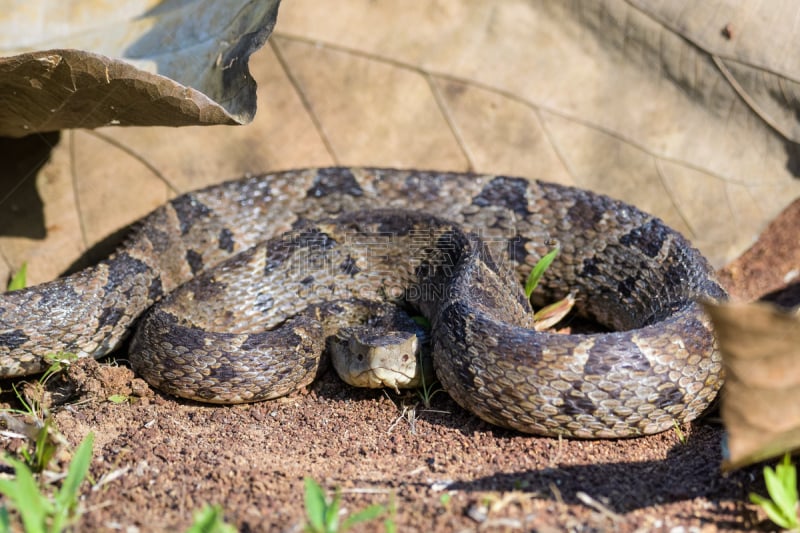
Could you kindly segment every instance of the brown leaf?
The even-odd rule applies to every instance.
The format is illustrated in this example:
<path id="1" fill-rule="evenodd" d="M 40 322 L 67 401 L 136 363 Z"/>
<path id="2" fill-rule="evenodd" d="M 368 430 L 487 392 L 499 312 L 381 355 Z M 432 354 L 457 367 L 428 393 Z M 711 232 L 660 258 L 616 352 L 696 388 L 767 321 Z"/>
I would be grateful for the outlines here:
<path id="1" fill-rule="evenodd" d="M 209 2 L 166 2 L 142 11 L 137 2 L 105 4 L 98 2 L 85 2 L 82 9 L 60 9 L 52 4 L 46 9 L 4 9 L 0 14 L 0 53 L 9 57 L 0 57 L 0 93 L 4 98 L 0 109 L 0 136 L 19 137 L 35 133 L 71 128 L 93 128 L 110 125 L 148 125 L 239 124 L 251 121 L 255 112 L 255 83 L 248 71 L 247 64 L 250 54 L 262 46 L 275 23 L 279 1 L 249 2 L 234 0 Z"/>
<path id="2" fill-rule="evenodd" d="M 781 455 L 800 446 L 800 315 L 786 312 L 764 303 L 709 305 L 705 307 L 711 316 L 722 353 L 726 379 L 722 400 L 722 417 L 728 433 L 728 454 L 723 463 L 723 469 L 733 469 Z"/>
<path id="3" fill-rule="evenodd" d="M 554 303 L 545 306 L 538 310 L 534 315 L 534 329 L 537 331 L 544 331 L 554 326 L 567 316 L 574 306 L 575 302 L 575 298 L 573 294 L 568 294 L 566 297 Z"/>

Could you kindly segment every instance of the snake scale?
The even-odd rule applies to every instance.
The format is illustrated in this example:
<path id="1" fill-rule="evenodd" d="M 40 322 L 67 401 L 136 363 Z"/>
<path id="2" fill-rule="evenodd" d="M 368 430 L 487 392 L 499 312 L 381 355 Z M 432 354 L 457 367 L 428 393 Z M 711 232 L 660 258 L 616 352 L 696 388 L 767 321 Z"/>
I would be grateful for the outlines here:
<path id="1" fill-rule="evenodd" d="M 0 295 L 0 378 L 43 372 L 46 354 L 64 351 L 97 358 L 117 348 L 143 313 L 129 352 L 132 367 L 155 387 L 180 396 L 218 403 L 255 401 L 279 396 L 311 382 L 322 367 L 325 338 L 379 301 L 395 301 L 425 315 L 430 322 L 434 364 L 440 383 L 456 402 L 488 422 L 529 433 L 584 438 L 616 438 L 655 433 L 699 416 L 715 398 L 722 384 L 720 359 L 709 323 L 697 302 L 727 298 L 706 260 L 685 239 L 656 218 L 622 202 L 578 188 L 505 176 L 361 168 L 322 168 L 250 176 L 178 196 L 137 223 L 129 238 L 115 254 L 93 267 L 42 285 Z M 561 250 L 535 292 L 536 306 L 574 294 L 576 312 L 606 327 L 610 331 L 583 335 L 537 332 L 530 328 L 530 307 L 519 287 L 535 263 L 555 242 Z"/>

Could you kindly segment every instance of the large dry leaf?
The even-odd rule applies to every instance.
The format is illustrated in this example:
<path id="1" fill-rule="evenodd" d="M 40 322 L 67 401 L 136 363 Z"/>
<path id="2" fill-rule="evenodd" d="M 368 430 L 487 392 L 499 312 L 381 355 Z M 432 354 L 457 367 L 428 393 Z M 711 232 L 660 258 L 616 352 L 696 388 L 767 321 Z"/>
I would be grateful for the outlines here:
<path id="1" fill-rule="evenodd" d="M 582 186 L 619 197 L 656 214 L 689 237 L 718 266 L 750 245 L 764 225 L 798 194 L 796 129 L 798 68 L 793 26 L 800 7 L 790 1 L 763 7 L 744 1 L 671 2 L 606 0 L 601 1 L 439 0 L 417 4 L 399 0 L 340 0 L 334 4 L 297 0 L 283 4 L 271 45 L 254 55 L 251 62 L 262 109 L 251 125 L 233 128 L 112 128 L 64 133 L 45 164 L 21 166 L 0 191 L 0 205 L 16 207 L 16 216 L 0 208 L 0 277 L 28 259 L 32 281 L 54 277 L 85 249 L 178 192 L 250 172 L 330 164 L 399 166 L 515 174 Z M 38 201 L 38 217 L 22 225 L 19 216 Z M 37 191 L 25 184 L 37 177 Z"/>
<path id="2" fill-rule="evenodd" d="M 713 322 L 722 353 L 726 379 L 721 411 L 728 435 L 728 454 L 722 465 L 727 469 L 736 468 L 777 456 L 800 447 L 800 314 L 781 311 L 767 304 L 745 304 L 741 303 L 707 307 Z"/>
<path id="3" fill-rule="evenodd" d="M 150 125 L 233 124 L 250 122 L 255 112 L 255 84 L 246 67 L 250 54 L 264 44 L 274 25 L 280 0 L 255 2 L 247 0 L 208 1 L 153 0 L 129 0 L 125 2 L 89 2 L 82 0 L 2 0 L 0 6 L 0 57 L 0 87 L 3 103 L 0 107 L 0 135 L 14 137 L 69 128 L 93 128 L 108 125 Z"/>

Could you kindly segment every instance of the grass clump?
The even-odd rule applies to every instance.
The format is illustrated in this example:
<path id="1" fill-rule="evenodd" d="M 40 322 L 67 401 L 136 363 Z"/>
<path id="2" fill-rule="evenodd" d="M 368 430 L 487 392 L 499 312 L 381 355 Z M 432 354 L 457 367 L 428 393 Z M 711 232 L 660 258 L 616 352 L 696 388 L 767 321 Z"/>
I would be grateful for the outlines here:
<path id="1" fill-rule="evenodd" d="M 26 533 L 57 533 L 65 530 L 76 523 L 80 515 L 79 500 L 79 488 L 87 475 L 91 461 L 94 435 L 90 432 L 76 450 L 61 487 L 52 495 L 47 495 L 37 483 L 31 470 L 26 463 L 7 455 L 3 460 L 14 469 L 15 479 L 0 479 L 0 492 L 7 500 L 11 507 L 17 511 Z M 0 510 L 0 532 L 12 531 L 10 522 L 9 509 L 4 505 Z"/>
<path id="2" fill-rule="evenodd" d="M 222 507 L 218 505 L 209 505 L 207 504 L 194 514 L 194 520 L 192 524 L 186 531 L 186 533 L 236 533 L 236 528 L 224 521 L 224 515 Z"/>
<path id="3" fill-rule="evenodd" d="M 755 493 L 750 493 L 749 497 L 752 503 L 760 506 L 766 513 L 770 520 L 783 529 L 791 531 L 800 531 L 800 521 L 798 517 L 798 497 L 796 468 L 792 463 L 788 452 L 774 470 L 768 466 L 764 466 L 763 473 L 767 491 L 771 499 L 765 498 Z"/>
<path id="4" fill-rule="evenodd" d="M 26 287 L 27 283 L 26 276 L 27 278 L 27 263 L 23 263 L 20 268 L 12 277 L 7 286 L 7 291 L 13 291 L 22 289 Z"/>
<path id="5" fill-rule="evenodd" d="M 356 524 L 373 520 L 384 514 L 388 510 L 385 506 L 378 504 L 373 504 L 362 510 L 348 516 L 340 521 L 341 491 L 337 488 L 333 497 L 328 499 L 320 485 L 313 478 L 307 477 L 304 480 L 306 516 L 308 520 L 304 530 L 308 533 L 341 533 L 347 531 Z M 384 523 L 388 530 L 393 531 L 393 522 Z"/>

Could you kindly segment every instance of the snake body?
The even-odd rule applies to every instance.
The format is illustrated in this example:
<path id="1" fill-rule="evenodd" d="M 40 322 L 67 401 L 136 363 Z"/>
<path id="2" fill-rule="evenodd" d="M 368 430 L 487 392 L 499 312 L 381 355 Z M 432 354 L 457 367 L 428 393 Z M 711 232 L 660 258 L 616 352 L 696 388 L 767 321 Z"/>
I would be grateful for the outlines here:
<path id="1" fill-rule="evenodd" d="M 403 300 L 431 321 L 434 364 L 441 383 L 456 402 L 490 423 L 534 434 L 594 438 L 637 436 L 661 431 L 702 414 L 722 386 L 721 363 L 709 322 L 696 301 L 726 299 L 707 261 L 685 239 L 656 218 L 620 201 L 577 188 L 505 176 L 358 168 L 327 168 L 290 171 L 244 178 L 178 196 L 140 221 L 124 245 L 111 258 L 71 276 L 0 296 L 0 377 L 10 377 L 42 372 L 47 366 L 45 355 L 61 351 L 98 358 L 119 346 L 138 317 L 149 309 L 131 345 L 131 366 L 154 386 L 189 398 L 222 403 L 260 400 L 279 396 L 311 381 L 321 367 L 324 339 L 353 321 L 363 322 L 364 310 L 379 301 Z M 561 251 L 536 290 L 535 304 L 549 303 L 574 293 L 577 312 L 613 331 L 588 335 L 543 333 L 530 330 L 529 306 L 519 287 L 534 263 L 557 242 Z"/>

